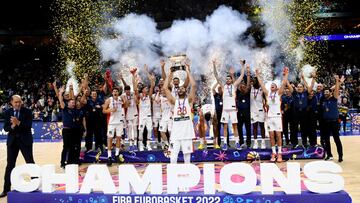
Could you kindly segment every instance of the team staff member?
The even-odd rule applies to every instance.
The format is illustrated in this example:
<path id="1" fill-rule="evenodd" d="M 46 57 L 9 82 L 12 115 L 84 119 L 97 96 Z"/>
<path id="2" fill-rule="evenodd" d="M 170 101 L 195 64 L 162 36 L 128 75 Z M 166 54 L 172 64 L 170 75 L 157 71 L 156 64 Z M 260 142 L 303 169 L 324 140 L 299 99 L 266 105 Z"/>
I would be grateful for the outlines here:
<path id="1" fill-rule="evenodd" d="M 243 143 L 244 145 L 243 130 L 243 125 L 245 125 L 246 131 L 246 145 L 247 147 L 251 147 L 251 130 L 250 109 L 250 91 L 251 87 L 250 76 L 250 67 L 248 64 L 246 67 L 246 74 L 247 78 L 246 84 L 243 82 L 240 83 L 239 87 L 236 92 L 236 102 L 237 106 L 238 132 L 240 139 L 240 143 L 244 149 Z"/>
<path id="2" fill-rule="evenodd" d="M 91 97 L 87 100 L 86 107 L 86 132 L 85 143 L 86 151 L 92 150 L 93 146 L 93 139 L 95 136 L 95 150 L 100 149 L 98 150 L 103 151 L 103 141 L 101 131 L 101 125 L 99 125 L 99 121 L 101 121 L 103 116 L 102 110 L 102 106 L 104 102 L 99 98 L 97 93 L 96 90 L 92 90 L 90 96 Z"/>
<path id="3" fill-rule="evenodd" d="M 8 132 L 7 139 L 7 165 L 5 171 L 3 192 L 0 194 L 0 198 L 7 196 L 7 194 L 11 189 L 10 175 L 12 170 L 15 166 L 17 157 L 20 150 L 27 164 L 28 163 L 34 163 L 33 152 L 33 139 L 31 131 L 32 123 L 32 114 L 30 110 L 22 106 L 22 101 L 20 95 L 13 95 L 10 102 L 13 107 L 4 112 L 4 131 Z"/>
<path id="4" fill-rule="evenodd" d="M 302 74 L 301 76 L 303 83 L 304 84 L 300 83 L 297 85 L 296 91 L 294 91 L 293 87 L 289 85 L 289 89 L 293 96 L 293 102 L 294 130 L 294 134 L 290 134 L 294 136 L 295 137 L 290 137 L 291 141 L 295 147 L 298 143 L 298 137 L 297 139 L 298 131 L 298 127 L 300 123 L 302 143 L 304 147 L 307 147 L 308 130 L 307 122 L 306 120 L 307 118 L 308 97 L 310 91 L 311 93 L 313 86 L 313 81 L 315 80 L 312 80 L 312 85 L 308 86 Z"/>
<path id="5" fill-rule="evenodd" d="M 330 135 L 332 135 L 334 139 L 337 148 L 338 156 L 338 161 L 341 162 L 343 161 L 343 153 L 342 144 L 339 135 L 339 113 L 337 103 L 339 95 L 339 91 L 340 85 L 344 80 L 344 76 L 342 76 L 340 80 L 338 75 L 335 75 L 336 84 L 335 87 L 333 94 L 331 94 L 331 90 L 327 88 L 325 89 L 324 94 L 324 99 L 322 103 L 322 107 L 324 126 L 324 136 L 325 150 L 327 155 L 325 159 L 326 160 L 333 160 L 333 156 L 331 150 L 330 139 Z"/>
<path id="6" fill-rule="evenodd" d="M 294 133 L 293 122 L 293 114 L 292 116 L 293 110 L 293 97 L 288 87 L 288 86 L 292 85 L 288 82 L 287 81 L 287 86 L 284 91 L 285 91 L 285 94 L 281 96 L 281 104 L 282 120 L 283 130 L 283 134 L 285 141 L 286 145 L 288 145 L 290 144 L 289 134 L 289 127 L 290 129 L 290 133 L 292 134 Z M 293 134 L 291 137 L 295 137 Z M 290 143 L 292 144 L 294 144 L 295 143 Z"/>

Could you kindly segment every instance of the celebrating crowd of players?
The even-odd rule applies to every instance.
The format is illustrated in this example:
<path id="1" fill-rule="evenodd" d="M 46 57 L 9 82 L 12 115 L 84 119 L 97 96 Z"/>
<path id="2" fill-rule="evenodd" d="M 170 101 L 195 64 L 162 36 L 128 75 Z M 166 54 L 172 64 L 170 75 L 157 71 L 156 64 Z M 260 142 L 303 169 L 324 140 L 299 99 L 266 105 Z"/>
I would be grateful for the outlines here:
<path id="1" fill-rule="evenodd" d="M 196 97 L 196 83 L 191 73 L 189 63 L 184 64 L 187 77 L 181 87 L 179 78 L 174 76 L 174 72 L 169 70 L 166 74 L 165 62 L 161 61 L 162 76 L 156 85 L 156 76 L 149 72 L 146 64 L 144 69 L 150 82 L 148 86 L 139 81 L 139 76 L 135 70 L 131 72 L 132 84 L 127 84 L 121 75 L 118 76 L 123 86 L 113 87 L 107 83 L 103 86 L 90 88 L 86 74 L 82 81 L 79 95 L 75 95 L 71 85 L 67 93 L 64 87 L 55 90 L 63 112 L 63 149 L 61 157 L 61 166 L 79 163 L 82 136 L 85 134 L 85 151 L 98 150 L 98 156 L 107 149 L 108 166 L 115 162 L 124 162 L 120 150 L 135 151 L 152 150 L 156 148 L 170 151 L 170 162 L 176 164 L 179 152 L 183 151 L 185 163 L 189 163 L 196 137 L 193 122 L 194 110 L 199 116 L 198 138 L 200 142 L 198 150 L 206 148 L 205 130 L 206 120 L 213 124 L 214 144 L 215 149 L 229 150 L 229 134 L 228 123 L 233 129 L 235 144 L 234 148 L 238 150 L 246 148 L 266 148 L 265 135 L 268 131 L 272 151 L 271 162 L 282 162 L 282 145 L 298 147 L 298 133 L 300 132 L 303 147 L 315 146 L 321 144 L 326 152 L 326 160 L 333 160 L 330 144 L 330 135 L 334 138 L 338 153 L 338 161 L 343 162 L 342 145 L 339 136 L 339 114 L 337 105 L 338 101 L 340 84 L 344 81 L 344 77 L 335 76 L 335 85 L 331 87 L 325 87 L 321 84 L 317 84 L 316 91 L 313 90 L 316 78 L 316 73 L 312 73 L 312 81 L 309 86 L 302 76 L 302 81 L 295 85 L 290 83 L 288 79 L 289 68 L 284 68 L 281 84 L 271 83 L 270 88 L 266 88 L 259 69 L 255 69 L 255 76 L 251 77 L 250 67 L 244 60 L 240 61 L 241 73 L 239 77 L 235 77 L 234 71 L 231 67 L 224 83 L 219 77 L 217 71 L 217 61 L 213 60 L 213 71 L 217 83 L 212 89 L 214 104 L 201 104 Z M 105 99 L 105 88 L 113 94 Z M 317 142 L 317 128 L 320 133 L 320 143 Z M 112 156 L 112 149 L 115 142 L 115 157 Z M 246 139 L 244 141 L 243 124 L 246 130 Z M 262 138 L 258 139 L 258 129 Z M 126 148 L 124 141 L 128 141 Z M 95 149 L 92 148 L 95 140 Z"/>

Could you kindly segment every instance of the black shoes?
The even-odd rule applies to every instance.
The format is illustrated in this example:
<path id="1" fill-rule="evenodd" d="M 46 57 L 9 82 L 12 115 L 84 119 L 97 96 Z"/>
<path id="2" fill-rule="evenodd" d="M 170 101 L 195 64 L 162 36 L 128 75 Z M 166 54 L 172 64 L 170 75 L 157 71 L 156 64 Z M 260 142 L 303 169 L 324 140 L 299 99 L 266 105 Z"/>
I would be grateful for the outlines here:
<path id="1" fill-rule="evenodd" d="M 331 156 L 327 156 L 325 159 L 325 161 L 329 161 L 333 160 L 333 157 Z"/>
<path id="2" fill-rule="evenodd" d="M 340 155 L 338 161 L 339 163 L 343 162 L 343 157 L 341 156 Z"/>
<path id="3" fill-rule="evenodd" d="M 110 157 L 108 157 L 107 166 L 111 166 L 112 164 L 112 158 Z"/>
<path id="4" fill-rule="evenodd" d="M 4 191 L 0 194 L 0 198 L 6 197 L 8 192 L 9 191 Z"/>

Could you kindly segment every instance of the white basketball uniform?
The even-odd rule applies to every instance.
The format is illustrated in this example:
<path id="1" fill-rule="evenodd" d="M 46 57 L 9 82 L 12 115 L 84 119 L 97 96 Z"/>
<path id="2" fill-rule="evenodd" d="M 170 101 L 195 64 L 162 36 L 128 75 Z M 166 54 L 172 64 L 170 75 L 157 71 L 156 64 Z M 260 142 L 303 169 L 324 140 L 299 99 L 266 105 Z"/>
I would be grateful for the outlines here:
<path id="1" fill-rule="evenodd" d="M 125 94 L 126 97 L 129 102 L 129 106 L 127 108 L 126 116 L 127 132 L 128 138 L 132 140 L 136 139 L 137 135 L 137 130 L 136 128 L 138 124 L 138 111 L 135 99 L 135 96 L 133 92 L 131 92 L 129 97 Z"/>
<path id="2" fill-rule="evenodd" d="M 263 123 L 265 120 L 265 112 L 263 106 L 263 92 L 261 88 L 257 89 L 256 89 L 252 87 L 251 89 L 250 96 L 250 102 L 251 120 L 251 124 L 258 122 L 259 122 Z"/>
<path id="3" fill-rule="evenodd" d="M 180 88 L 176 88 L 174 85 L 172 86 L 171 95 L 176 98 L 178 97 L 178 89 Z"/>
<path id="4" fill-rule="evenodd" d="M 139 130 L 142 131 L 143 131 L 145 127 L 145 125 L 148 131 L 148 134 L 151 138 L 152 126 L 152 122 L 151 105 L 151 101 L 149 96 L 144 96 L 146 97 L 140 98 L 139 107 Z M 142 136 L 141 134 L 140 136 Z M 148 137 L 149 139 L 149 136 Z"/>
<path id="5" fill-rule="evenodd" d="M 115 112 L 110 112 L 110 116 L 108 124 L 108 129 L 107 136 L 110 137 L 114 137 L 115 134 L 115 132 L 117 137 L 121 137 L 122 136 L 124 131 L 123 131 L 125 123 L 125 120 L 124 111 L 122 99 L 119 96 L 117 100 L 116 100 L 112 97 L 109 98 L 110 102 L 109 107 L 111 109 L 117 108 L 117 111 Z"/>
<path id="6" fill-rule="evenodd" d="M 152 98 L 153 100 L 152 105 L 153 103 L 152 108 L 153 112 L 152 113 L 153 117 L 152 118 L 153 123 L 153 127 L 158 127 L 161 119 L 161 101 L 157 102 L 158 101 L 155 101 L 156 94 L 153 94 Z"/>
<path id="7" fill-rule="evenodd" d="M 269 108 L 267 114 L 267 127 L 269 131 L 273 131 L 282 132 L 282 126 L 281 107 L 281 98 L 278 93 L 279 92 L 271 93 L 273 92 L 269 92 L 269 95 L 267 99 Z"/>
<path id="8" fill-rule="evenodd" d="M 180 150 L 185 154 L 194 152 L 193 151 L 193 141 L 192 141 L 195 137 L 195 135 L 193 123 L 191 117 L 191 108 L 189 102 L 187 98 L 183 99 L 182 99 L 177 98 L 175 102 L 172 131 L 170 138 L 171 148 L 170 147 L 171 153 L 178 154 Z"/>
<path id="9" fill-rule="evenodd" d="M 236 124 L 238 122 L 237 119 L 237 112 L 235 100 L 236 92 L 236 90 L 233 84 L 229 85 L 225 84 L 224 86 L 223 95 L 223 109 L 221 119 L 221 123 L 229 123 L 229 120 L 232 124 Z"/>
<path id="10" fill-rule="evenodd" d="M 160 97 L 161 109 L 161 117 L 159 131 L 161 132 L 165 132 L 169 131 L 169 133 L 172 129 L 173 119 L 172 121 L 173 111 L 173 106 L 166 97 L 165 97 L 161 95 Z"/>

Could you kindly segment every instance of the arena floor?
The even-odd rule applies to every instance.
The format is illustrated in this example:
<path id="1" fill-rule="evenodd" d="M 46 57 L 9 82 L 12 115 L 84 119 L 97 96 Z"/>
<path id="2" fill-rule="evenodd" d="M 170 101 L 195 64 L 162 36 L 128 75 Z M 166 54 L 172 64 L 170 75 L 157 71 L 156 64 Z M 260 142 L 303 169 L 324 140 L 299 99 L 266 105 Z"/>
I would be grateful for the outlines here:
<path id="1" fill-rule="evenodd" d="M 341 165 L 344 171 L 342 175 L 345 179 L 345 191 L 349 193 L 354 203 L 355 202 L 360 202 L 360 193 L 359 189 L 360 185 L 360 173 L 358 169 L 360 165 L 360 152 L 357 148 L 351 146 L 360 146 L 360 136 L 341 136 L 344 148 L 344 161 Z M 57 142 L 53 143 L 34 143 L 34 152 L 35 162 L 40 165 L 49 164 L 49 163 L 56 164 L 58 172 L 61 172 L 62 170 L 59 166 L 60 158 L 60 154 L 62 147 L 62 142 Z M 3 176 L 5 171 L 6 161 L 6 144 L 2 142 L 0 145 L 0 154 L 4 155 L 0 159 L 0 175 L 1 177 L 0 182 L 1 190 L 3 185 Z M 17 165 L 25 163 L 21 155 L 20 155 L 17 162 Z M 80 170 L 86 170 L 87 164 L 80 165 Z M 302 165 L 312 160 L 298 160 Z M 110 171 L 115 172 L 116 170 L 116 163 L 111 167 Z M 333 151 L 335 160 L 337 160 L 336 151 L 335 145 Z M 0 203 L 7 203 L 6 198 L 2 198 L 4 199 L 0 199 Z M 283 167 L 284 163 L 279 166 Z"/>

